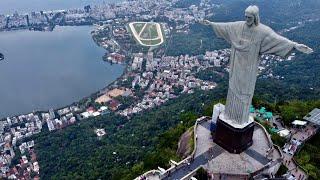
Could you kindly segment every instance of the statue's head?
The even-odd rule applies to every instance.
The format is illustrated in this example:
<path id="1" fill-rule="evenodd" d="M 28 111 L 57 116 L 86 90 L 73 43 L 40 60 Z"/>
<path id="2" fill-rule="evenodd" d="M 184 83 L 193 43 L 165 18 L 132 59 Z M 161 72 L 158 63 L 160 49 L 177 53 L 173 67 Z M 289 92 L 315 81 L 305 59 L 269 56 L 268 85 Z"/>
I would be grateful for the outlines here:
<path id="1" fill-rule="evenodd" d="M 248 26 L 257 25 L 255 26 L 259 25 L 260 21 L 259 14 L 259 8 L 255 5 L 250 5 L 245 11 L 246 23 Z"/>

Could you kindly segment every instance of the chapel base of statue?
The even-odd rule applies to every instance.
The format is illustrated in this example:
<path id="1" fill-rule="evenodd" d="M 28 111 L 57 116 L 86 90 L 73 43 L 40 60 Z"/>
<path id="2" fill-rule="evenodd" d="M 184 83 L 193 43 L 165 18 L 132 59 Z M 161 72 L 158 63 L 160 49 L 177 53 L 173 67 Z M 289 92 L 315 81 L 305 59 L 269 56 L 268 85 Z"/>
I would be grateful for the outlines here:
<path id="1" fill-rule="evenodd" d="M 251 146 L 253 142 L 252 140 L 254 129 L 254 125 L 253 118 L 249 116 L 249 121 L 245 125 L 239 126 L 241 125 L 235 125 L 231 123 L 226 119 L 224 115 L 220 115 L 218 118 L 216 125 L 216 131 L 214 141 L 216 143 L 229 152 L 232 153 L 238 154 L 242 152 Z"/>

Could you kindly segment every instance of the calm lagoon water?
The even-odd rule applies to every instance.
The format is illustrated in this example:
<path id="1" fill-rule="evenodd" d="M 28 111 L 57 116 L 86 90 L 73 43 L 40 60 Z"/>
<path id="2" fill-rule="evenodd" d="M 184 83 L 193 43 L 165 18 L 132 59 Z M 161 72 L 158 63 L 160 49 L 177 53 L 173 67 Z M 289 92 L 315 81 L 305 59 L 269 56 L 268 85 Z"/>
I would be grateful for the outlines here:
<path id="1" fill-rule="evenodd" d="M 87 26 L 81 26 L 79 27 L 56 27 L 53 32 L 14 31 L 8 32 L 0 32 L 0 50 L 5 56 L 5 60 L 0 62 L 0 117 L 4 117 L 24 113 L 30 112 L 34 110 L 46 110 L 50 108 L 56 108 L 70 104 L 108 85 L 123 73 L 124 66 L 118 65 L 112 65 L 101 60 L 105 50 L 97 46 L 92 39 L 90 33 L 93 27 Z"/>

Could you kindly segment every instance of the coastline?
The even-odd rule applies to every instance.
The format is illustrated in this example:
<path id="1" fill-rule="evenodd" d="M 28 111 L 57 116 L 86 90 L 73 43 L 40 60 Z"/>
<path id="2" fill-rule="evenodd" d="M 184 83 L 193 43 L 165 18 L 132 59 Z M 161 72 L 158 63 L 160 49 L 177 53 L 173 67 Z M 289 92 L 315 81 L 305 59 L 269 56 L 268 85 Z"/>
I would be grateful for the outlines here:
<path id="1" fill-rule="evenodd" d="M 120 76 L 106 85 L 101 88 L 100 88 L 89 94 L 79 98 L 78 100 L 71 102 L 61 106 L 57 105 L 57 107 L 52 107 L 52 108 L 54 111 L 75 105 L 79 104 L 82 101 L 98 95 L 105 91 L 116 83 L 123 78 L 123 77 L 128 71 L 128 65 L 127 61 L 122 62 L 124 63 L 118 64 L 124 67 L 123 71 Z M 22 112 L 20 113 L 16 113 L 11 115 L 7 115 L 0 117 L 0 120 L 4 120 L 8 117 L 15 117 L 32 113 L 38 114 L 41 113 L 48 112 L 50 108 L 48 109 L 43 108 L 45 109 L 38 108 L 40 109 L 35 109 L 31 111 Z M 103 52 L 106 53 L 110 54 L 111 52 L 107 49 L 97 43 L 96 42 L 92 37 L 91 33 L 89 33 L 90 37 L 94 42 L 95 46 L 97 46 L 97 48 L 101 48 L 105 51 Z M 113 64 L 111 62 L 103 60 L 103 56 L 102 55 L 100 61 L 102 61 L 105 63 Z M 20 29 L 17 31 L 28 31 L 30 30 L 24 29 Z M 81 26 L 86 26 L 93 27 L 95 26 L 89 25 L 78 25 Z M 7 31 L 0 31 L 0 33 L 5 32 Z M 63 27 L 69 27 L 67 26 L 60 26 Z"/>
<path id="2" fill-rule="evenodd" d="M 115 14 L 102 18 L 96 18 L 96 15 L 102 13 L 99 11 L 97 11 L 93 8 L 98 7 L 109 8 L 110 12 L 115 10 L 109 6 L 114 5 L 120 5 L 126 2 L 125 0 L 109 0 L 106 2 L 89 2 L 78 7 L 68 7 L 54 8 L 50 10 L 45 8 L 40 8 L 36 10 L 27 10 L 27 12 L 16 11 L 8 13 L 0 14 L 0 32 L 21 30 L 38 31 L 52 31 L 57 26 L 75 26 L 92 25 L 103 22 L 118 18 Z M 72 17 L 67 20 L 64 19 L 69 15 L 74 16 L 81 15 L 82 18 Z"/>

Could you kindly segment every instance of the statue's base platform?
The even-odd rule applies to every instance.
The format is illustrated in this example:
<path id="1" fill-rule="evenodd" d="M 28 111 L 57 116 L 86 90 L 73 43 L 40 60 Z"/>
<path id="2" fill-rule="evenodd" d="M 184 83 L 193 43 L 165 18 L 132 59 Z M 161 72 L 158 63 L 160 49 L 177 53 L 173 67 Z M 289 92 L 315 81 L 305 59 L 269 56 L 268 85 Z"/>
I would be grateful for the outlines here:
<path id="1" fill-rule="evenodd" d="M 254 122 L 250 120 L 248 124 L 245 125 L 247 126 L 241 127 L 236 127 L 229 123 L 227 121 L 223 119 L 225 117 L 220 115 L 218 118 L 216 125 L 217 125 L 214 141 L 215 142 L 223 148 L 229 152 L 232 153 L 238 154 L 242 152 L 251 146 L 253 142 L 252 140 L 254 129 Z"/>

